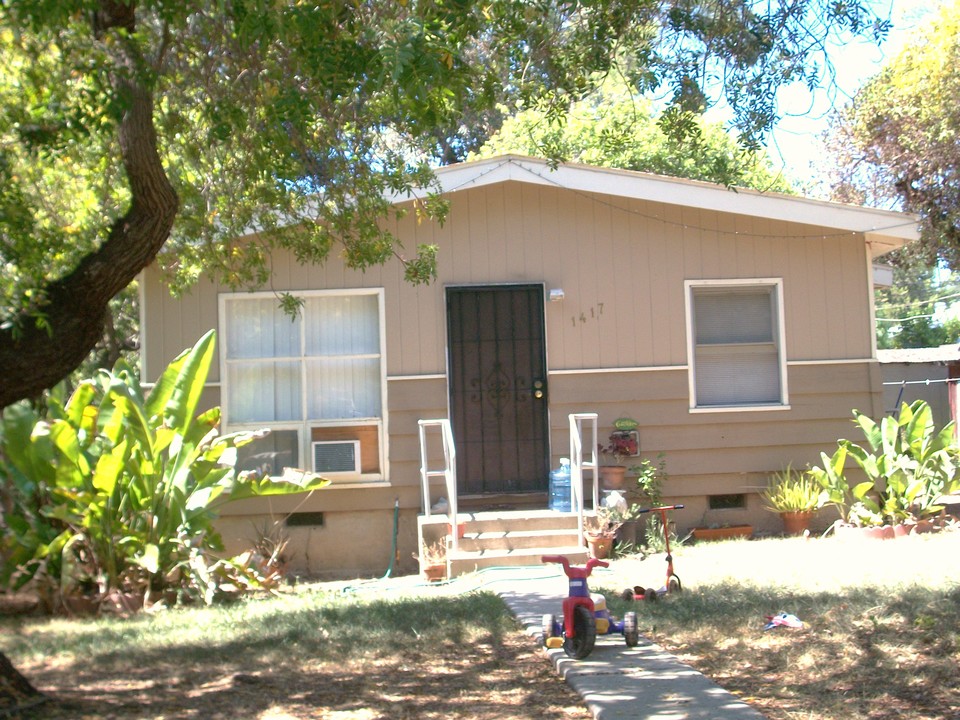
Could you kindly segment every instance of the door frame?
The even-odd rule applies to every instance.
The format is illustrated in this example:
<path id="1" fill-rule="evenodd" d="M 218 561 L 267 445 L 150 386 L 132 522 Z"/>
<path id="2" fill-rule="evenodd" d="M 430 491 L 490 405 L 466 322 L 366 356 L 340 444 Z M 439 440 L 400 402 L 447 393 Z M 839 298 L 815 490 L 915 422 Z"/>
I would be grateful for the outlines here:
<path id="1" fill-rule="evenodd" d="M 545 282 L 529 281 L 449 283 L 443 286 L 444 298 L 443 313 L 445 345 L 444 349 L 446 388 L 447 416 L 453 424 L 451 349 L 449 326 L 450 320 L 450 312 L 448 300 L 449 291 L 464 291 L 509 288 L 538 288 L 541 300 L 539 310 L 542 326 L 541 346 L 539 350 L 543 365 L 543 375 L 547 391 L 543 414 L 544 430 L 544 454 L 543 461 L 547 472 L 544 473 L 544 488 L 541 492 L 548 492 L 548 476 L 552 455 L 552 439 L 550 403 L 547 325 L 546 303 L 547 299 L 547 286 Z M 459 494 L 462 490 L 462 483 L 458 472 L 457 489 Z M 455 432 L 454 437 L 455 448 L 460 442 Z M 509 495 L 510 491 L 504 491 L 496 494 Z M 522 491 L 514 494 L 525 494 Z"/>

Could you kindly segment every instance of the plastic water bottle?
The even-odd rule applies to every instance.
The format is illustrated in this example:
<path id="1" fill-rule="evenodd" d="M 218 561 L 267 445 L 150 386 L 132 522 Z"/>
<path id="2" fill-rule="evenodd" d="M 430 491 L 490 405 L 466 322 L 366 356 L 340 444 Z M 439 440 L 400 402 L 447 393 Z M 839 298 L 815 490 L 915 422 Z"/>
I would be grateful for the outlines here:
<path id="1" fill-rule="evenodd" d="M 549 505 L 550 509 L 556 511 L 567 512 L 571 512 L 571 481 L 570 460 L 567 458 L 560 458 L 560 467 L 550 472 L 549 494 L 550 498 Z"/>

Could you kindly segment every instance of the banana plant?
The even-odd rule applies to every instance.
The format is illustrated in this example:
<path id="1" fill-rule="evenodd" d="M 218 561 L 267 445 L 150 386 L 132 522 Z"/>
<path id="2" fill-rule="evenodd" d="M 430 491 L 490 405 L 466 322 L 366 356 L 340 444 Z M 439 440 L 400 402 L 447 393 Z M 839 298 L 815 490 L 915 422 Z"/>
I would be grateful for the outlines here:
<path id="1" fill-rule="evenodd" d="M 212 555 L 223 548 L 214 524 L 219 506 L 232 500 L 257 496 L 308 492 L 324 487 L 330 481 L 307 472 L 295 477 L 267 478 L 236 471 L 237 448 L 266 434 L 267 430 L 219 435 L 220 408 L 196 412 L 214 353 L 216 336 L 212 330 L 170 364 L 146 397 L 134 371 L 120 362 L 112 372 L 102 371 L 96 380 L 81 383 L 63 407 L 54 402 L 46 420 L 24 408 L 9 409 L 4 416 L 4 470 L 21 504 L 4 536 L 5 578 L 23 580 L 43 570 L 58 579 L 62 591 L 80 583 L 93 584 L 101 594 L 136 589 L 159 594 L 174 588 L 210 602 L 216 595 L 215 583 L 224 573 L 210 573 L 210 567 L 224 565 Z"/>
<path id="2" fill-rule="evenodd" d="M 848 440 L 838 440 L 838 448 L 831 459 L 822 453 L 823 468 L 814 468 L 809 472 L 822 486 L 821 505 L 832 504 L 839 508 L 843 521 L 856 521 L 862 524 L 900 523 L 908 519 L 920 519 L 940 511 L 939 499 L 960 489 L 959 450 L 956 443 L 952 421 L 937 432 L 929 405 L 921 400 L 909 405 L 904 403 L 897 417 L 886 416 L 878 423 L 868 416 L 854 409 L 854 420 L 866 439 L 866 448 Z M 850 487 L 845 475 L 846 457 L 852 458 L 862 470 L 867 479 Z"/>

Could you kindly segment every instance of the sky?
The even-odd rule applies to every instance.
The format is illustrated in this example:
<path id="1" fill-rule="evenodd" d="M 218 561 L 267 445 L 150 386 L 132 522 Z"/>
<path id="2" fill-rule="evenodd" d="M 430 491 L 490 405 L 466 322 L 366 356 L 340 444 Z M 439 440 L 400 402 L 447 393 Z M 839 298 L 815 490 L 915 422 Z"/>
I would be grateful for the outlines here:
<path id="1" fill-rule="evenodd" d="M 779 100 L 782 119 L 771 135 L 768 144 L 768 151 L 775 164 L 782 164 L 787 172 L 802 183 L 812 182 L 815 177 L 815 161 L 823 154 L 820 136 L 827 128 L 831 111 L 848 103 L 862 84 L 880 70 L 886 61 L 896 56 L 919 31 L 934 19 L 943 0 L 875 0 L 869 4 L 880 17 L 891 19 L 893 27 L 887 38 L 879 47 L 866 39 L 845 43 L 835 43 L 827 48 L 835 75 L 833 86 L 820 88 L 812 94 L 803 86 L 797 85 L 782 89 Z"/>

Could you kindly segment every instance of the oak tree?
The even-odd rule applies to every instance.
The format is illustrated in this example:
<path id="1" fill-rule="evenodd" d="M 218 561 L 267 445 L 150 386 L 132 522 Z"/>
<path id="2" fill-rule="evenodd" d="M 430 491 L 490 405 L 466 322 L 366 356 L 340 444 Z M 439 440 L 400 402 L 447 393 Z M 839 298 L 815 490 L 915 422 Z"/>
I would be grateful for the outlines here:
<path id="1" fill-rule="evenodd" d="M 323 262 L 334 249 L 357 269 L 399 257 L 413 283 L 432 277 L 436 247 L 401 248 L 379 220 L 392 211 L 388 194 L 430 187 L 433 160 L 455 157 L 498 124 L 498 102 L 559 114 L 614 70 L 639 93 L 659 92 L 678 109 L 698 111 L 721 98 L 730 106 L 744 145 L 757 145 L 776 118 L 776 89 L 787 82 L 817 83 L 824 36 L 840 30 L 880 37 L 888 28 L 858 2 L 777 0 L 766 4 L 688 0 L 441 0 L 270 2 L 263 0 L 5 0 L 0 6 L 0 251 L 4 267 L 0 324 L 0 406 L 40 393 L 78 366 L 101 335 L 111 299 L 147 265 L 159 260 L 178 290 L 204 273 L 236 287 L 263 284 L 269 276 L 271 251 L 285 247 L 304 263 Z M 436 217 L 443 209 L 424 191 L 415 211 Z M 255 240 L 238 245 L 231 240 L 255 232 Z"/>

